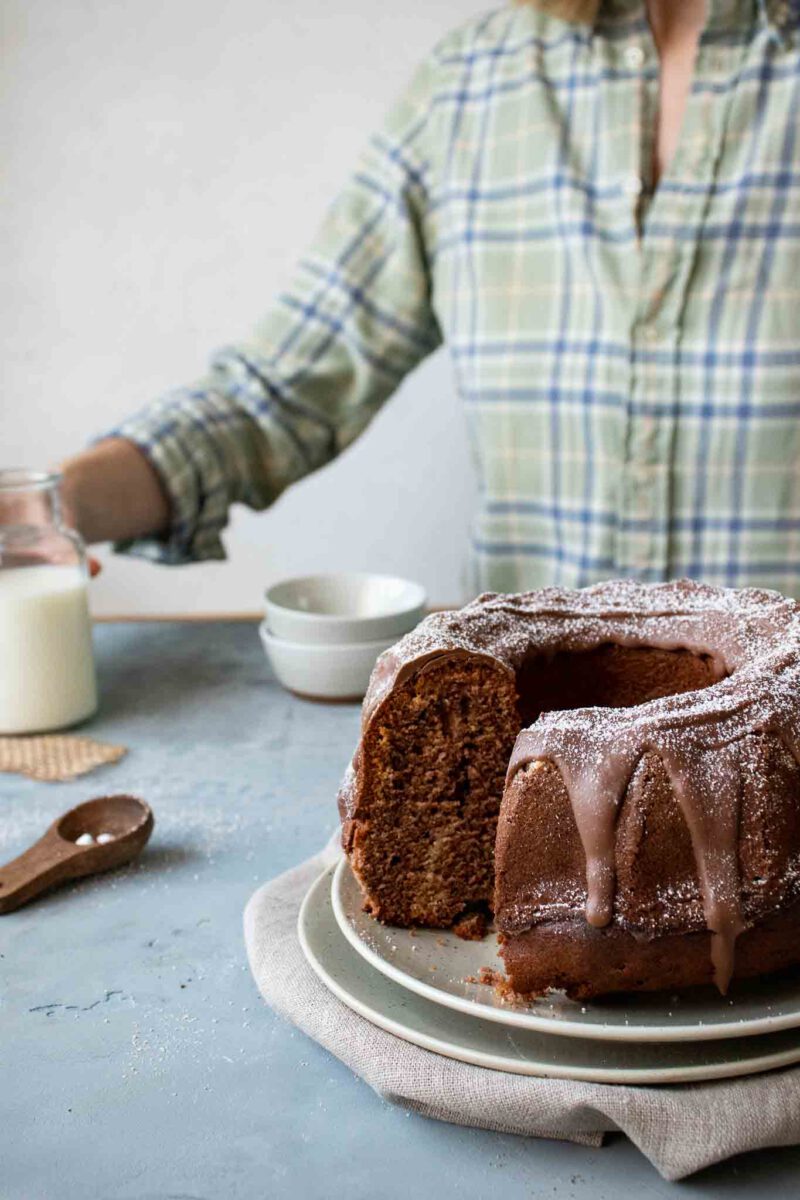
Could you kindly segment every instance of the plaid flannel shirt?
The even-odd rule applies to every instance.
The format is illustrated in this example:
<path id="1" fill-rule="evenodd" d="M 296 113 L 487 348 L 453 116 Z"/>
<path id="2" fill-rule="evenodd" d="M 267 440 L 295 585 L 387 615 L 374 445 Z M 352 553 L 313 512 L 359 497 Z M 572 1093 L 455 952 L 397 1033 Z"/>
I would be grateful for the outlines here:
<path id="1" fill-rule="evenodd" d="M 172 395 L 113 431 L 139 444 L 163 478 L 174 512 L 167 536 L 123 547 L 172 563 L 223 556 L 220 534 L 233 501 L 263 509 L 289 485 L 327 462 L 357 436 L 407 373 L 444 340 L 450 348 L 481 484 L 473 541 L 476 587 L 512 591 L 553 583 L 578 587 L 609 575 L 655 580 L 684 575 L 733 586 L 763 585 L 800 595 L 800 60 L 797 2 L 711 0 L 677 152 L 654 193 L 649 187 L 658 96 L 659 61 L 641 2 L 605 0 L 593 26 L 571 25 L 526 5 L 497 11 L 447 36 L 424 64 L 369 146 L 286 292 L 249 345 L 224 350 L 199 385 Z"/>

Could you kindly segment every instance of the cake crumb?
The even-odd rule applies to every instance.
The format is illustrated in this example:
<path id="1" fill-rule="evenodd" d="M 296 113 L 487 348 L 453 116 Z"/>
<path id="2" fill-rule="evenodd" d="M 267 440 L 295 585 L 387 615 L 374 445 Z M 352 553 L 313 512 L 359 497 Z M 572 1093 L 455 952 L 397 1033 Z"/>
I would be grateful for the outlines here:
<path id="1" fill-rule="evenodd" d="M 500 972 L 488 967 L 481 967 L 477 976 L 467 976 L 464 982 L 493 987 L 499 999 L 506 1001 L 515 1001 L 519 999 L 505 976 Z"/>
<path id="2" fill-rule="evenodd" d="M 478 911 L 467 912 L 453 924 L 452 930 L 460 939 L 476 941 L 482 940 L 486 934 L 488 922 L 485 912 Z"/>
<path id="3" fill-rule="evenodd" d="M 530 996 L 523 996 L 513 989 L 509 982 L 501 971 L 495 971 L 493 967 L 481 967 L 480 971 L 474 976 L 468 976 L 464 979 L 464 983 L 472 983 L 481 984 L 487 988 L 494 988 L 494 993 L 498 1000 L 506 1004 L 528 1003 Z"/>

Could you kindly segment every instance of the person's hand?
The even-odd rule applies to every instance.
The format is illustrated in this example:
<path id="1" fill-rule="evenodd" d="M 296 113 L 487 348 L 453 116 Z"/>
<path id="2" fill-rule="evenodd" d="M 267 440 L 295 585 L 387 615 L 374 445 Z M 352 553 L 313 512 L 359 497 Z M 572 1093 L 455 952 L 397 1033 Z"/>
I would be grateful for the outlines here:
<path id="1" fill-rule="evenodd" d="M 66 483 L 62 474 L 61 498 L 63 519 L 68 527 L 78 530 L 78 520 L 72 500 L 72 490 Z M 87 553 L 86 561 L 90 578 L 94 578 L 102 571 L 102 565 L 98 559 Z M 60 468 L 55 469 L 61 474 Z"/>
<path id="2" fill-rule="evenodd" d="M 111 438 L 94 445 L 61 465 L 63 506 L 68 521 L 81 535 L 87 544 L 126 540 L 160 533 L 168 527 L 170 516 L 169 502 L 158 475 L 142 452 L 129 441 L 119 438 Z M 99 565 L 95 562 L 91 574 L 98 573 Z"/>

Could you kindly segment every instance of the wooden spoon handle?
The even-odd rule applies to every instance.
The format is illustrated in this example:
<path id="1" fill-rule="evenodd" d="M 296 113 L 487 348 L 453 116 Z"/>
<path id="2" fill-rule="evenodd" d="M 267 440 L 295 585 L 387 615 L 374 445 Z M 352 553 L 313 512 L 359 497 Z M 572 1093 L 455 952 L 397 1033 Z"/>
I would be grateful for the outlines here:
<path id="1" fill-rule="evenodd" d="M 63 881 L 77 877 L 84 873 L 81 852 L 82 848 L 65 841 L 50 830 L 37 842 L 21 855 L 0 867 L 0 914 L 10 912 L 24 904 L 41 892 Z"/>

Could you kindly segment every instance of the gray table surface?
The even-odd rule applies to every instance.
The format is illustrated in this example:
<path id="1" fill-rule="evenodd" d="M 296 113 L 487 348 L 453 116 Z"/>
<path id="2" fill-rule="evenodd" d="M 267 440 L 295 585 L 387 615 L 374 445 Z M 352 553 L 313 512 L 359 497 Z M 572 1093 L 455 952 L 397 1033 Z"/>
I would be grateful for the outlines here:
<path id="1" fill-rule="evenodd" d="M 158 825 L 140 862 L 109 876 L 74 884 L 0 920 L 0 1197 L 4 1200 L 118 1200 L 283 1197 L 485 1197 L 502 1188 L 504 1197 L 622 1198 L 671 1195 L 796 1197 L 800 1188 L 800 1149 L 747 1154 L 677 1185 L 665 1183 L 626 1139 L 616 1135 L 600 1150 L 458 1128 L 417 1117 L 383 1101 L 328 1053 L 272 1014 L 259 997 L 247 967 L 241 931 L 241 912 L 254 887 L 315 852 L 336 825 L 334 794 L 357 735 L 358 707 L 316 705 L 285 694 L 268 673 L 253 624 L 141 624 L 99 626 L 96 637 L 103 707 L 86 731 L 130 748 L 122 763 L 70 784 L 44 784 L 0 774 L 0 860 L 22 851 L 59 812 L 92 795 L 131 790 L 152 802 Z"/>

